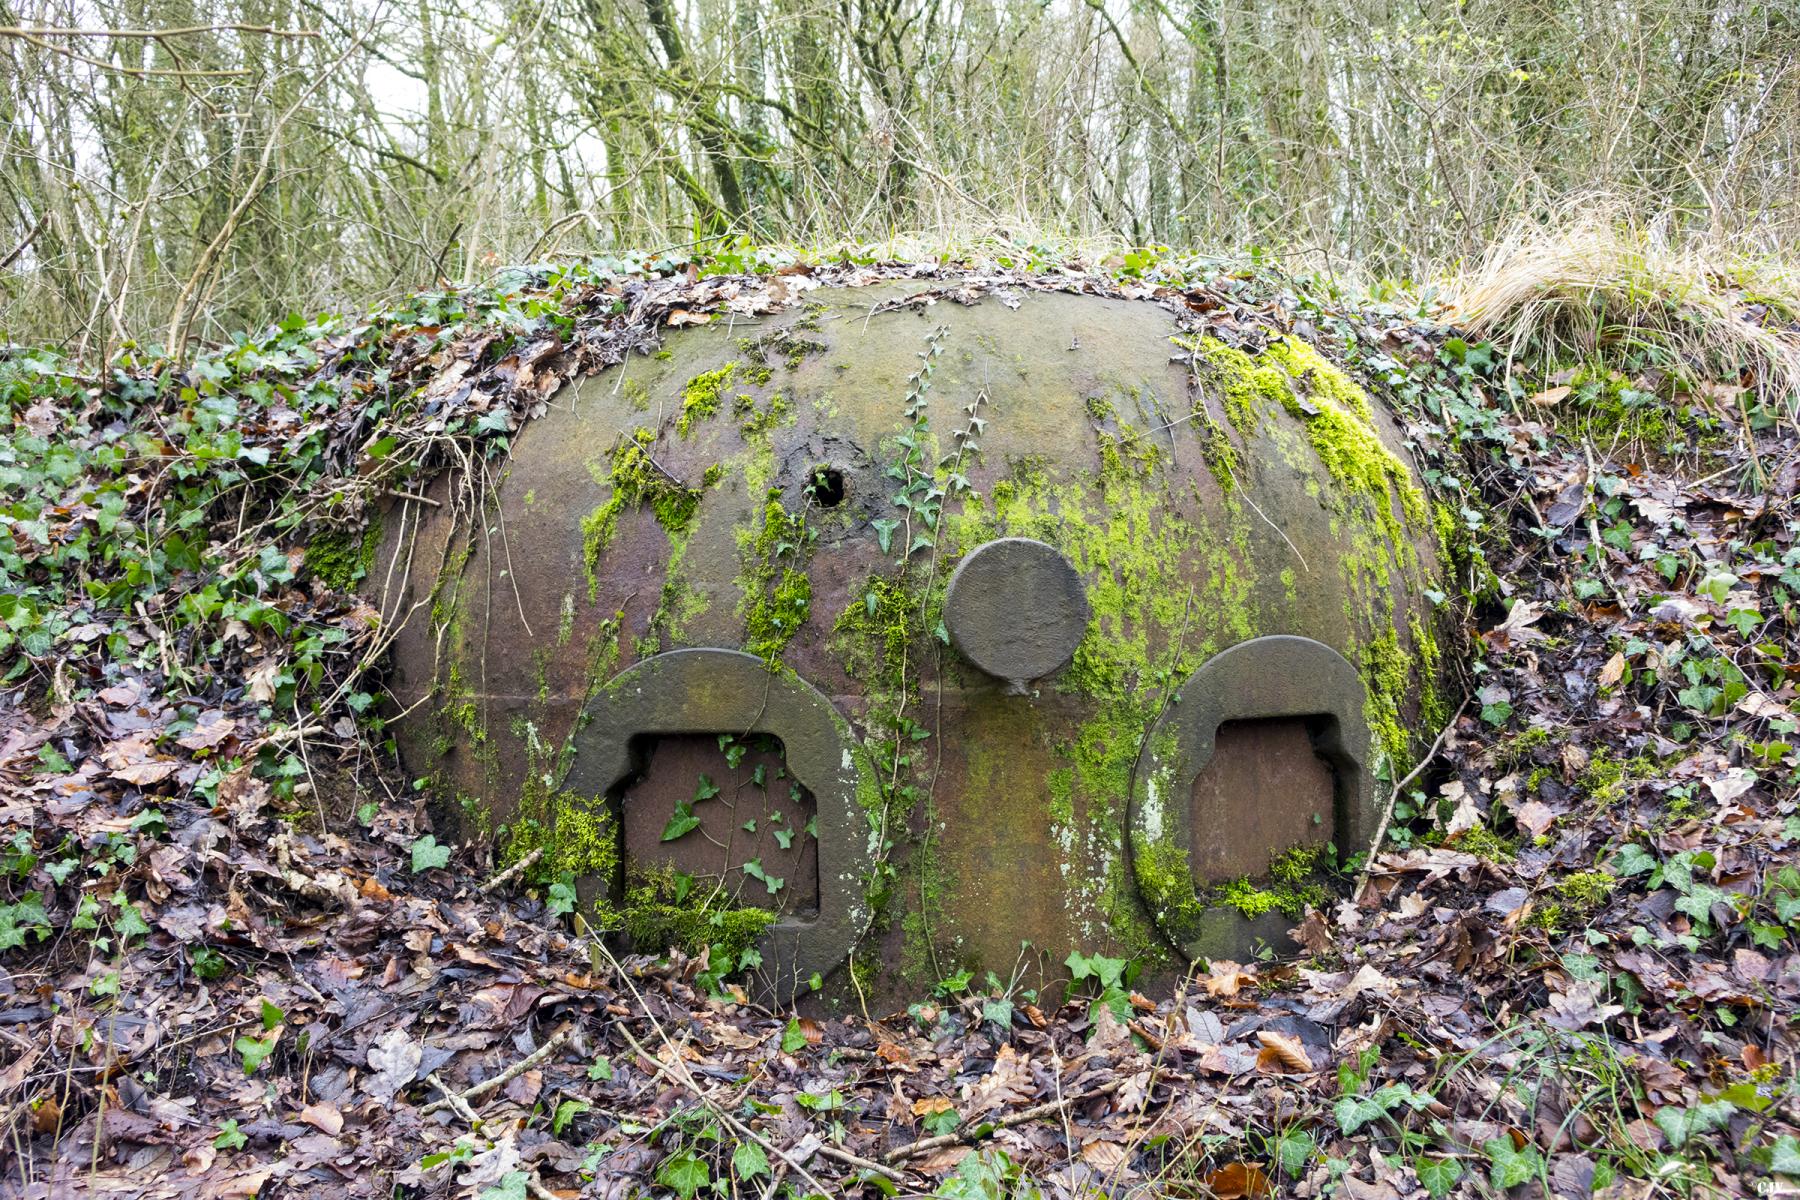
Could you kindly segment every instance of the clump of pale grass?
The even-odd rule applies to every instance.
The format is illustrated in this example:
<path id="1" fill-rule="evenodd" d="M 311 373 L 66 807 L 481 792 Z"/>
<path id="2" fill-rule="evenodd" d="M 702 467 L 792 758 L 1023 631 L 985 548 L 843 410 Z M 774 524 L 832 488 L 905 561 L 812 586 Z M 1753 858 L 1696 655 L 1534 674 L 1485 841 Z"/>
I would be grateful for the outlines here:
<path id="1" fill-rule="evenodd" d="M 1679 244 L 1600 209 L 1567 214 L 1553 226 L 1519 226 L 1494 244 L 1476 267 L 1449 282 L 1450 319 L 1477 336 L 1492 339 L 1511 363 L 1539 356 L 1537 367 L 1559 366 L 1608 348 L 1634 344 L 1659 351 L 1660 366 L 1692 385 L 1746 378 L 1769 410 L 1800 419 L 1800 277 L 1792 268 L 1765 258 L 1751 258 L 1697 240 Z"/>

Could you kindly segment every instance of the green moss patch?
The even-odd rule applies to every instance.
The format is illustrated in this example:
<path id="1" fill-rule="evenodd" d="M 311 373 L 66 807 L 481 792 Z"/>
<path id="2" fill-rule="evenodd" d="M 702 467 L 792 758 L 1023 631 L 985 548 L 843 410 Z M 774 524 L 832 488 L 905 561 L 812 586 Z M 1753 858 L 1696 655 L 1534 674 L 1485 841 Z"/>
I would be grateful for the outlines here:
<path id="1" fill-rule="evenodd" d="M 600 914 L 602 926 L 622 930 L 639 953 L 657 953 L 676 948 L 692 956 L 711 950 L 715 969 L 733 970 L 777 917 L 772 911 L 734 905 L 726 894 L 665 866 L 639 874 L 628 885 L 622 902 L 613 911 Z"/>
<path id="2" fill-rule="evenodd" d="M 1323 847 L 1294 847 L 1277 855 L 1271 860 L 1266 882 L 1258 884 L 1247 878 L 1229 882 L 1212 889 L 1208 898 L 1213 904 L 1233 909 L 1247 918 L 1256 918 L 1274 910 L 1293 920 L 1302 919 L 1308 907 L 1322 907 L 1328 902 L 1330 894 L 1324 882 Z"/>
<path id="3" fill-rule="evenodd" d="M 689 380 L 682 391 L 682 407 L 676 423 L 677 433 L 684 438 L 689 437 L 696 423 L 716 416 L 721 409 L 724 395 L 739 367 L 738 362 L 731 362 L 712 371 L 702 373 Z"/>
<path id="4" fill-rule="evenodd" d="M 344 530 L 330 530 L 313 536 L 307 543 L 303 561 L 304 569 L 335 591 L 352 592 L 373 567 L 381 536 L 381 520 L 378 512 L 373 515 L 360 535 Z"/>
<path id="5" fill-rule="evenodd" d="M 598 561 L 616 535 L 618 516 L 626 510 L 650 506 L 659 524 L 673 537 L 687 533 L 703 496 L 701 489 L 687 487 L 656 464 L 650 450 L 656 440 L 650 431 L 640 429 L 609 453 L 609 469 L 603 474 L 591 466 L 596 481 L 611 487 L 610 495 L 582 521 L 583 557 L 590 599 L 598 597 Z"/>

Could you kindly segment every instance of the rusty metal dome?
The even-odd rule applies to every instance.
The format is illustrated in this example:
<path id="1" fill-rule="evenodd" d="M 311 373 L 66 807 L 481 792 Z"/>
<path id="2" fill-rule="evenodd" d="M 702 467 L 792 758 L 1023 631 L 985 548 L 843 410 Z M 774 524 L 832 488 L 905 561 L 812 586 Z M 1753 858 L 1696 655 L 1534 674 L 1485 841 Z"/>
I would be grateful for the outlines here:
<path id="1" fill-rule="evenodd" d="M 1156 303 L 1048 291 L 928 304 L 922 283 L 818 290 L 779 314 L 669 331 L 661 349 L 565 387 L 521 434 L 479 512 L 459 515 L 450 491 L 390 510 L 373 578 L 388 587 L 385 611 L 412 613 L 394 641 L 392 690 L 407 714 L 395 725 L 408 766 L 449 797 L 465 836 L 489 836 L 505 858 L 541 848 L 538 872 L 577 883 L 590 921 L 638 941 L 687 940 L 739 958 L 782 994 L 853 965 L 858 983 L 897 994 L 963 966 L 1007 975 L 1021 959 L 1053 975 L 1070 950 L 1134 955 L 1164 966 L 1280 945 L 1329 861 L 1365 850 L 1379 815 L 1376 783 L 1416 750 L 1413 732 L 1434 717 L 1439 662 L 1429 601 L 1440 559 L 1433 515 L 1393 422 L 1328 355 L 1301 337 L 1248 322 L 1205 325 Z"/>

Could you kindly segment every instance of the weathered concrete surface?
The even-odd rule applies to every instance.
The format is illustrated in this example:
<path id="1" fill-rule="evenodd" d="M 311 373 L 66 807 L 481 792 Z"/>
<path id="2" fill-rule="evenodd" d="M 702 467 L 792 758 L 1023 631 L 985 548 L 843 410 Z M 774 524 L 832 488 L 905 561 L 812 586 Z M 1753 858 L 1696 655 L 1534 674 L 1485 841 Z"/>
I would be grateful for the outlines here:
<path id="1" fill-rule="evenodd" d="M 1180 361 L 1172 316 L 1152 304 L 1026 293 L 1016 311 L 999 302 L 871 312 L 919 284 L 814 293 L 814 304 L 761 321 L 728 320 L 667 335 L 665 358 L 640 358 L 563 390 L 546 416 L 523 429 L 489 509 L 453 536 L 451 507 L 391 515 L 373 580 L 390 580 L 383 611 L 413 614 L 395 642 L 393 692 L 412 712 L 395 727 L 411 769 L 457 797 L 464 831 L 506 841 L 528 810 L 553 822 L 558 792 L 618 784 L 586 772 L 578 714 L 631 664 L 676 647 L 759 648 L 825 696 L 868 756 L 854 820 L 839 831 L 862 855 L 834 902 L 820 826 L 819 918 L 856 943 L 881 995 L 900 996 L 959 963 L 1008 974 L 1025 938 L 1053 977 L 1069 949 L 1174 958 L 1142 901 L 1128 844 L 1136 760 L 1186 677 L 1225 648 L 1261 635 L 1300 634 L 1344 655 L 1366 685 L 1397 659 L 1408 669 L 1353 702 L 1403 730 L 1431 703 L 1435 656 L 1416 643 L 1432 621 L 1421 595 L 1436 573 L 1433 531 L 1397 492 L 1378 504 L 1323 465 L 1303 409 L 1269 405 L 1250 422 L 1226 399 L 1232 380 L 1213 363 Z M 946 643 L 944 588 L 965 555 L 1002 536 L 1041 540 L 1072 564 L 1090 607 L 1073 659 L 1017 696 Z M 1267 820 L 1195 819 L 1220 864 L 1249 871 L 1285 819 L 1295 778 L 1318 782 L 1310 756 L 1289 770 L 1245 770 L 1220 804 L 1266 809 Z M 909 529 L 894 499 L 902 436 L 922 441 L 929 470 L 966 475 L 972 492 L 946 499 L 935 530 Z M 610 537 L 596 544 L 596 518 L 619 492 L 618 457 L 642 430 L 646 487 L 693 498 L 689 519 L 659 522 L 656 502 L 613 505 Z M 1332 838 L 1343 848 L 1370 832 L 1340 780 L 1320 824 L 1310 790 L 1292 845 Z M 928 390 L 927 430 L 914 430 L 904 403 L 929 332 L 945 327 Z M 668 812 L 626 818 L 625 869 L 650 848 L 641 830 L 667 822 Z M 879 908 L 847 921 L 827 910 L 850 894 Z M 1377 408 L 1369 425 L 1392 452 L 1402 445 L 1394 424 Z M 821 466 L 835 471 L 829 508 L 807 496 Z M 935 546 L 896 566 L 909 533 L 933 532 Z M 806 531 L 797 541 L 769 521 L 770 497 Z M 805 603 L 775 602 L 791 572 L 804 579 Z M 714 411 L 691 401 L 708 377 L 719 380 Z M 877 522 L 896 523 L 885 551 Z M 763 724 L 795 750 L 791 731 Z M 898 639 L 881 626 L 903 616 Z M 731 732 L 711 723 L 684 733 Z"/>

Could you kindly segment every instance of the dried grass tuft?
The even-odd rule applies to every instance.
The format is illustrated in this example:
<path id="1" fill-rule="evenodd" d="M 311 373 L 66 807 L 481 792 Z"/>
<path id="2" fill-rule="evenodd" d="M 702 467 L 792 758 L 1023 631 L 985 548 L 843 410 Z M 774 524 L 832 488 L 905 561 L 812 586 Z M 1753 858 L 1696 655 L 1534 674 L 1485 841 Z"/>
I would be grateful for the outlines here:
<path id="1" fill-rule="evenodd" d="M 1451 319 L 1475 335 L 1492 339 L 1512 363 L 1540 356 L 1537 366 L 1557 366 L 1632 342 L 1660 352 L 1661 366 L 1694 383 L 1743 380 L 1769 410 L 1800 420 L 1800 279 L 1791 268 L 1695 241 L 1679 245 L 1602 207 L 1570 211 L 1553 225 L 1518 226 L 1494 244 L 1477 267 L 1450 282 Z"/>

